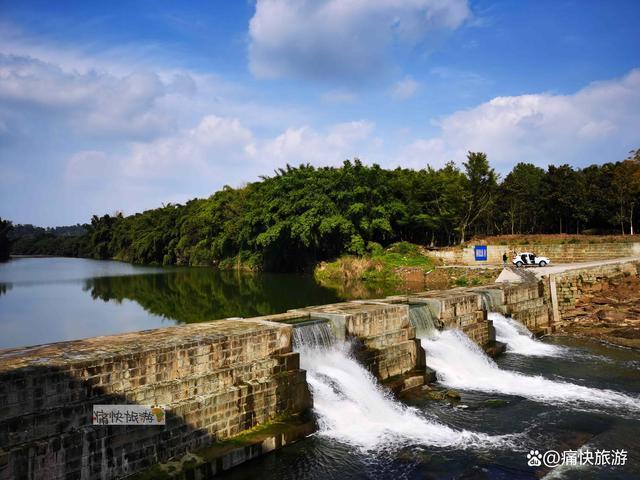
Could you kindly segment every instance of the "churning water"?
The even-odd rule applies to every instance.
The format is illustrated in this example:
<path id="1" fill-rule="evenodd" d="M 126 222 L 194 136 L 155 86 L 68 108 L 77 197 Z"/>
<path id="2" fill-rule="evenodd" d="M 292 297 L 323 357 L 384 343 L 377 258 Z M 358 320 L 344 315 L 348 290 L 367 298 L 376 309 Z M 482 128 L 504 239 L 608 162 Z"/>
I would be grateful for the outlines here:
<path id="1" fill-rule="evenodd" d="M 517 321 L 494 312 L 490 312 L 487 317 L 492 321 L 496 331 L 496 340 L 506 343 L 508 352 L 522 355 L 535 356 L 561 356 L 566 353 L 566 349 L 561 347 L 544 343 L 536 339 L 534 335 L 522 324 Z"/>
<path id="2" fill-rule="evenodd" d="M 584 409 L 592 409 L 596 407 L 604 407 L 619 414 L 637 416 L 640 411 L 640 398 L 623 394 L 614 390 L 591 388 L 564 381 L 551 380 L 539 375 L 529 375 L 503 370 L 463 333 L 455 330 L 445 330 L 432 337 L 420 339 L 426 354 L 427 365 L 436 370 L 439 381 L 450 387 L 462 389 L 520 396 L 534 401 L 569 406 Z"/>
<path id="3" fill-rule="evenodd" d="M 235 468 L 222 478 L 237 480 L 291 480 L 394 479 L 421 480 L 425 478 L 483 478 L 536 480 L 546 474 L 547 470 L 528 466 L 526 454 L 531 449 L 564 451 L 589 445 L 590 450 L 624 448 L 630 453 L 626 467 L 591 467 L 586 471 L 557 467 L 546 478 L 583 479 L 640 478 L 639 404 L 640 388 L 639 353 L 584 340 L 557 338 L 566 352 L 562 357 L 506 354 L 495 363 L 460 333 L 432 331 L 432 339 L 421 340 L 427 348 L 427 360 L 440 374 L 440 380 L 448 385 L 455 385 L 462 395 L 460 402 L 434 401 L 418 394 L 405 398 L 411 407 L 392 398 L 352 356 L 349 344 L 339 340 L 324 346 L 322 341 L 308 340 L 298 348 L 314 399 L 314 410 L 319 426 L 318 434 Z M 303 325 L 298 335 L 308 339 L 320 338 Z M 608 362 L 594 361 L 604 357 Z"/>
<path id="4" fill-rule="evenodd" d="M 307 371 L 307 379 L 313 396 L 314 410 L 319 426 L 320 435 L 366 450 L 388 448 L 410 444 L 485 448 L 509 443 L 510 436 L 492 436 L 448 427 L 416 409 L 398 402 L 379 386 L 373 376 L 351 356 L 349 343 L 337 342 L 332 347 L 304 346 L 300 348 L 301 367 Z"/>

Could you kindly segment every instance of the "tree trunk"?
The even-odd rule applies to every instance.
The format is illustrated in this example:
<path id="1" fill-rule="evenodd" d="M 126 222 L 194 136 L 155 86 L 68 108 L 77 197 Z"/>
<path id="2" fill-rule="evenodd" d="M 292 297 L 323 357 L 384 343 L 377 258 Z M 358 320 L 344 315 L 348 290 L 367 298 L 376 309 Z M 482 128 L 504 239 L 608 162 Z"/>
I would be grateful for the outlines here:
<path id="1" fill-rule="evenodd" d="M 632 204 L 630 208 L 630 214 L 629 218 L 630 222 L 630 235 L 634 235 L 633 220 L 633 209 L 634 205 Z"/>

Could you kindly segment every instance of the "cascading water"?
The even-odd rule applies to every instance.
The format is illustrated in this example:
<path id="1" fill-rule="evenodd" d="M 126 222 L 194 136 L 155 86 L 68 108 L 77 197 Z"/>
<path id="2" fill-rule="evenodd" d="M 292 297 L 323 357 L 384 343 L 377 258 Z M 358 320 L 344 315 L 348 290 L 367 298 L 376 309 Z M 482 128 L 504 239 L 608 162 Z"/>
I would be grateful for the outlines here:
<path id="1" fill-rule="evenodd" d="M 498 289 L 489 289 L 479 290 L 476 292 L 479 293 L 481 297 L 484 309 L 489 312 L 496 311 L 501 311 L 504 307 L 504 301 L 503 294 L 502 290 Z"/>
<path id="2" fill-rule="evenodd" d="M 491 296 L 488 292 L 483 291 L 479 291 L 481 297 L 484 309 L 489 312 L 489 311 L 494 310 L 494 304 L 493 300 Z"/>
<path id="3" fill-rule="evenodd" d="M 411 323 L 415 328 L 417 337 L 426 337 L 432 335 L 437 329 L 435 319 L 428 305 L 424 304 L 410 304 L 409 309 L 409 316 Z"/>
<path id="4" fill-rule="evenodd" d="M 496 332 L 496 340 L 506 343 L 508 352 L 522 355 L 533 356 L 561 356 L 566 353 L 566 349 L 557 346 L 546 344 L 536 339 L 532 333 L 523 325 L 515 320 L 506 317 L 496 312 L 489 312 L 488 319 L 492 321 Z"/>
<path id="5" fill-rule="evenodd" d="M 312 321 L 299 324 L 294 326 L 293 333 L 293 345 L 295 349 L 298 349 L 306 346 L 311 347 L 328 347 L 336 341 L 335 335 L 330 323 L 327 321 Z"/>
<path id="6" fill-rule="evenodd" d="M 396 401 L 376 383 L 375 378 L 351 356 L 349 343 L 339 341 L 328 347 L 313 346 L 308 343 L 300 345 L 297 350 L 300 354 L 302 368 L 307 371 L 307 380 L 313 396 L 314 408 L 319 427 L 319 434 L 366 450 L 413 444 L 485 448 L 490 446 L 507 445 L 511 440 L 511 436 L 491 436 L 464 430 L 456 430 L 427 417 L 414 408 L 407 407 Z"/>
<path id="7" fill-rule="evenodd" d="M 438 332 L 433 338 L 421 338 L 422 345 L 425 351 L 427 364 L 437 372 L 438 379 L 446 385 L 455 388 L 522 396 L 535 401 L 586 408 L 601 406 L 613 409 L 618 413 L 632 413 L 636 415 L 640 412 L 640 398 L 629 396 L 612 390 L 591 388 L 567 382 L 550 380 L 541 376 L 534 376 L 503 370 L 463 333 L 455 329 Z"/>

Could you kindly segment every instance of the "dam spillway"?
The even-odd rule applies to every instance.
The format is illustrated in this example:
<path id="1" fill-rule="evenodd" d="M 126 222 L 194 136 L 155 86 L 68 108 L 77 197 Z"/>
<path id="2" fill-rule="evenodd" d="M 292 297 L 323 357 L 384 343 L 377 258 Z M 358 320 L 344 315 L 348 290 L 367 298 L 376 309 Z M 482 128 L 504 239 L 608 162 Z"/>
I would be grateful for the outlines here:
<path id="1" fill-rule="evenodd" d="M 319 389 L 328 376 L 317 369 L 332 362 L 328 357 L 309 364 L 303 349 L 315 349 L 318 343 L 350 343 L 349 351 L 337 359 L 355 376 L 389 420 L 407 414 L 400 403 L 382 401 L 375 395 L 387 389 L 400 393 L 423 386 L 430 378 L 429 368 L 453 352 L 471 352 L 471 362 L 485 362 L 481 348 L 491 349 L 496 340 L 496 329 L 487 311 L 488 305 L 522 323 L 535 334 L 552 331 L 556 322 L 562 322 L 579 290 L 638 270 L 638 261 L 559 274 L 528 284 L 465 288 L 301 308 L 279 315 L 249 319 L 232 319 L 39 346 L 0 350 L 0 478 L 116 478 L 134 474 L 143 475 L 151 468 L 187 457 L 197 461 L 181 463 L 182 468 L 195 470 L 205 479 L 310 434 L 323 419 L 314 417 L 311 374 Z M 96 403 L 161 405 L 167 409 L 166 427 L 99 427 L 91 424 L 91 408 Z M 428 350 L 412 322 L 412 309 L 437 328 L 462 331 L 464 335 L 439 343 L 446 351 Z M 597 397 L 590 405 L 600 406 L 623 401 L 634 407 L 636 400 L 577 389 L 573 399 L 579 402 L 588 394 Z M 471 384 L 453 382 L 446 367 L 437 372 L 444 382 L 467 389 Z M 296 345 L 296 329 L 316 325 L 320 331 L 300 338 Z M 250 430 L 246 444 L 224 443 Z M 431 422 L 429 427 L 447 434 L 452 427 Z M 381 429 L 362 433 L 379 439 Z M 421 437 L 418 431 L 405 430 L 405 436 Z M 489 367 L 481 372 L 501 376 Z M 492 303 L 486 302 L 488 289 Z"/>

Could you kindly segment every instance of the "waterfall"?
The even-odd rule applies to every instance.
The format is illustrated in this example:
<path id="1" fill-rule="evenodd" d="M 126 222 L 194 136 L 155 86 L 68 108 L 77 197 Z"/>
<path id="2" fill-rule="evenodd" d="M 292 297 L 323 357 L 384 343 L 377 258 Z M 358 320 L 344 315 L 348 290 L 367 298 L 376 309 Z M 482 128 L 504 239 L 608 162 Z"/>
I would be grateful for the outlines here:
<path id="1" fill-rule="evenodd" d="M 437 372 L 438 380 L 448 386 L 455 388 L 522 396 L 534 401 L 584 408 L 602 406 L 615 409 L 622 413 L 633 413 L 637 416 L 640 411 L 640 398 L 611 390 L 586 387 L 564 381 L 557 381 L 538 376 L 529 375 L 503 370 L 461 331 L 447 330 L 442 332 L 438 332 L 434 338 L 422 338 L 421 342 L 426 354 L 427 364 Z"/>
<path id="2" fill-rule="evenodd" d="M 496 339 L 507 344 L 507 351 L 513 353 L 530 356 L 560 356 L 566 353 L 566 349 L 557 346 L 546 344 L 536 339 L 532 333 L 522 324 L 512 319 L 495 312 L 490 312 L 487 317 L 491 320 L 496 331 Z"/>
<path id="3" fill-rule="evenodd" d="M 321 321 L 310 321 L 295 325 L 293 331 L 293 345 L 295 349 L 306 347 L 321 347 L 326 348 L 333 344 L 336 340 L 335 334 L 331 325 L 328 321 L 319 320 Z"/>
<path id="4" fill-rule="evenodd" d="M 404 405 L 396 400 L 378 385 L 375 378 L 351 356 L 349 343 L 338 341 L 328 348 L 305 345 L 299 348 L 301 367 L 307 371 L 307 379 L 313 396 L 314 410 L 319 427 L 319 434 L 366 450 L 413 444 L 485 448 L 491 446 L 511 444 L 513 436 L 491 436 L 464 430 L 454 429 L 427 417 L 418 410 Z"/>
<path id="5" fill-rule="evenodd" d="M 409 304 L 409 316 L 411 324 L 416 328 L 416 336 L 420 338 L 430 336 L 437 330 L 436 321 L 428 305 L 424 304 Z"/>
<path id="6" fill-rule="evenodd" d="M 480 290 L 476 290 L 479 295 L 481 296 L 483 307 L 487 312 L 496 311 L 502 311 L 504 308 L 504 303 L 503 292 L 499 289 L 495 289 L 487 288 Z"/>
<path id="7" fill-rule="evenodd" d="M 493 299 L 490 294 L 486 291 L 480 291 L 480 297 L 481 295 L 484 310 L 488 312 L 495 310 Z"/>

